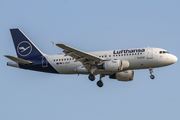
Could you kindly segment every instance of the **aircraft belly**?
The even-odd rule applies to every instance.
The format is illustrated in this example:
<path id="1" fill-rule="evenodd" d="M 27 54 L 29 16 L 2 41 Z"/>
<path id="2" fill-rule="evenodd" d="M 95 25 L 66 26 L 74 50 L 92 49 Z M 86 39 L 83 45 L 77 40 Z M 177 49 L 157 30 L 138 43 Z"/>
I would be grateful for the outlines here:
<path id="1" fill-rule="evenodd" d="M 138 69 L 140 65 L 139 62 L 140 61 L 136 59 L 134 60 L 128 60 L 130 64 L 129 68 L 127 69 Z"/>
<path id="2" fill-rule="evenodd" d="M 133 60 L 129 60 L 130 65 L 129 68 L 130 69 L 143 69 L 148 68 L 153 65 L 153 60 L 151 59 L 137 59 Z"/>
<path id="3" fill-rule="evenodd" d="M 58 65 L 56 66 L 56 70 L 61 74 L 78 74 L 73 70 L 77 67 L 81 65 L 77 64 L 66 64 L 68 65 L 64 64 L 66 65 Z"/>

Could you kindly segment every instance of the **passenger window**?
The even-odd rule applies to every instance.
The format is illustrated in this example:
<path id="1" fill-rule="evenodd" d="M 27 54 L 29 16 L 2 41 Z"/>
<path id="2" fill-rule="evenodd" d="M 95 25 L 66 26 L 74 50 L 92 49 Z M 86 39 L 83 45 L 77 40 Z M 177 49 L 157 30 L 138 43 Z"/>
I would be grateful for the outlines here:
<path id="1" fill-rule="evenodd" d="M 54 60 L 55 62 L 55 59 Z"/>
<path id="2" fill-rule="evenodd" d="M 106 54 L 105 57 L 107 57 Z"/>
<path id="3" fill-rule="evenodd" d="M 61 61 L 61 59 L 58 60 Z"/>
<path id="4" fill-rule="evenodd" d="M 142 53 L 139 54 L 142 55 Z"/>
<path id="5" fill-rule="evenodd" d="M 126 56 L 126 54 L 123 55 Z"/>
<path id="6" fill-rule="evenodd" d="M 111 57 L 111 55 L 108 56 Z"/>
<path id="7" fill-rule="evenodd" d="M 58 61 L 58 59 L 55 60 Z"/>
<path id="8" fill-rule="evenodd" d="M 115 55 L 112 56 L 115 57 Z"/>
<path id="9" fill-rule="evenodd" d="M 68 61 L 68 58 L 67 59 Z"/>
<path id="10" fill-rule="evenodd" d="M 120 55 L 123 56 L 123 54 Z"/>
<path id="11" fill-rule="evenodd" d="M 158 52 L 161 54 L 162 54 L 162 51 Z"/>
<path id="12" fill-rule="evenodd" d="M 119 55 L 120 57 L 120 54 Z"/>
<path id="13" fill-rule="evenodd" d="M 129 55 L 131 55 L 130 53 Z"/>

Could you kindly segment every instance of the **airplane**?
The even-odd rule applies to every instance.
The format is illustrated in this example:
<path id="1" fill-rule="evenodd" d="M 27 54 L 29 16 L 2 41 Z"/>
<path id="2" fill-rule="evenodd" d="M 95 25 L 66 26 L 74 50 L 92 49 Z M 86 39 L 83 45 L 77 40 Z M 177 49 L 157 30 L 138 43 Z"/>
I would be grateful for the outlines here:
<path id="1" fill-rule="evenodd" d="M 4 56 L 13 61 L 7 62 L 7 65 L 10 66 L 25 69 L 50 73 L 65 74 L 83 74 L 88 75 L 89 80 L 94 81 L 96 75 L 100 74 L 100 80 L 97 81 L 97 86 L 101 88 L 104 84 L 102 80 L 103 77 L 107 76 L 111 79 L 116 79 L 119 81 L 132 81 L 134 78 L 134 70 L 141 69 L 149 69 L 150 73 L 150 78 L 153 79 L 156 77 L 153 74 L 153 69 L 159 67 L 167 66 L 176 63 L 178 59 L 175 55 L 170 54 L 169 52 L 164 49 L 158 48 L 153 48 L 149 47 L 145 48 L 125 49 L 121 50 L 114 50 L 94 52 L 84 52 L 64 44 L 52 42 L 54 46 L 59 46 L 64 52 L 57 55 L 49 55 L 45 54 L 39 50 L 29 38 L 19 29 L 15 28 L 16 29 L 10 29 L 11 34 L 14 44 L 17 55 L 17 57 L 6 55 Z"/>

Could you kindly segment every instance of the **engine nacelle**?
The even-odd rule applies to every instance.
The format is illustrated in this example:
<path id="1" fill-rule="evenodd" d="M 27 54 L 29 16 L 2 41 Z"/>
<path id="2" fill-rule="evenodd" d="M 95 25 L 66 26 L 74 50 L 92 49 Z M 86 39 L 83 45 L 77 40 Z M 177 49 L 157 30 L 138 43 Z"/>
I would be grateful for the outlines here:
<path id="1" fill-rule="evenodd" d="M 104 69 L 108 71 L 119 71 L 123 69 L 122 66 L 122 61 L 120 60 L 113 60 L 109 61 L 105 61 L 103 65 Z"/>
<path id="2" fill-rule="evenodd" d="M 128 71 L 119 72 L 109 76 L 110 79 L 117 79 L 119 81 L 132 81 L 134 78 L 134 71 L 132 70 L 126 70 Z"/>
<path id="3" fill-rule="evenodd" d="M 103 68 L 108 71 L 122 71 L 124 69 L 129 67 L 129 62 L 125 60 L 113 60 L 109 61 L 105 61 L 103 65 Z"/>

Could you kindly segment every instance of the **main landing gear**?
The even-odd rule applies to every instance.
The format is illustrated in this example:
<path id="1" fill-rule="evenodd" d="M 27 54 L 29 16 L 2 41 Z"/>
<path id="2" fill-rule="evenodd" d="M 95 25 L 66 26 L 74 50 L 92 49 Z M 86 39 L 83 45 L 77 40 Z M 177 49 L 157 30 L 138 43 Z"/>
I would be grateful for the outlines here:
<path id="1" fill-rule="evenodd" d="M 99 87 L 103 87 L 104 83 L 102 82 L 102 78 L 106 76 L 104 74 L 100 74 L 100 79 L 97 83 L 98 88 Z"/>
<path id="2" fill-rule="evenodd" d="M 151 79 L 154 79 L 156 77 L 152 74 L 153 72 L 153 68 L 149 68 L 149 70 L 151 75 L 150 76 Z"/>
<path id="3" fill-rule="evenodd" d="M 95 76 L 92 74 L 90 74 L 88 78 L 90 79 L 88 80 L 94 81 L 95 80 Z"/>
<path id="4" fill-rule="evenodd" d="M 95 79 L 95 75 L 94 77 L 93 72 L 97 69 L 96 66 L 91 66 L 91 73 L 88 78 L 90 79 L 88 80 L 94 81 Z"/>
<path id="5" fill-rule="evenodd" d="M 104 83 L 102 82 L 102 78 L 106 76 L 104 74 L 100 74 L 100 79 L 101 80 L 97 81 L 97 86 L 99 87 L 103 87 Z M 92 74 L 90 74 L 88 78 L 90 79 L 88 80 L 94 81 L 95 80 L 95 76 Z"/>

